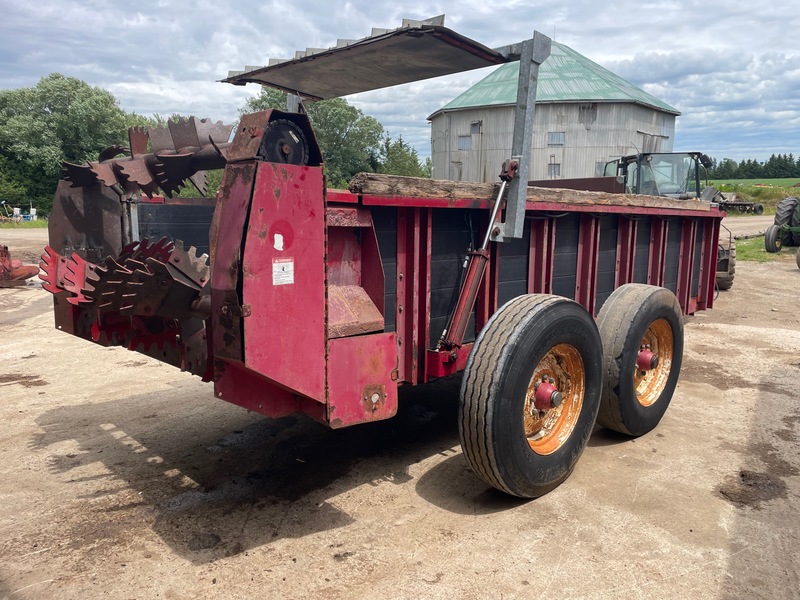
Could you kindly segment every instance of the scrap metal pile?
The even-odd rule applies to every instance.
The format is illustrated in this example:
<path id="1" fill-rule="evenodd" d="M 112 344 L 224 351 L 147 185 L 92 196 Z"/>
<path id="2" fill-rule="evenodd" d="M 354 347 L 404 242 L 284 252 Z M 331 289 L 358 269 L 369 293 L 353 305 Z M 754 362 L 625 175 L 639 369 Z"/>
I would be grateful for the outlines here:
<path id="1" fill-rule="evenodd" d="M 25 285 L 27 280 L 35 276 L 39 270 L 37 266 L 26 265 L 20 260 L 12 259 L 8 247 L 4 245 L 0 245 L 0 287 L 9 287 Z"/>

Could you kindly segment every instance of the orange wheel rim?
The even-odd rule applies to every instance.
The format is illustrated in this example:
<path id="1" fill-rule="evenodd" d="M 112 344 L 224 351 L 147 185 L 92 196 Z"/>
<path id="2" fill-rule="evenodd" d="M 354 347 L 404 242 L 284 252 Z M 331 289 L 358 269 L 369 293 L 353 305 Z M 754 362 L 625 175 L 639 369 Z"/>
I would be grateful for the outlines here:
<path id="1" fill-rule="evenodd" d="M 528 385 L 523 411 L 525 435 L 531 449 L 539 455 L 550 455 L 564 445 L 574 429 L 580 415 L 585 394 L 586 384 L 584 365 L 580 354 L 574 346 L 567 344 L 559 344 L 548 351 L 539 362 Z M 561 405 L 543 411 L 536 408 L 534 397 L 536 384 L 541 381 L 543 376 L 552 377 L 555 386 L 562 395 Z"/>
<path id="2" fill-rule="evenodd" d="M 665 387 L 670 374 L 674 347 L 674 340 L 671 326 L 666 319 L 657 319 L 648 328 L 641 341 L 642 346 L 649 345 L 652 352 L 658 356 L 658 365 L 654 368 L 644 371 L 639 371 L 638 367 L 634 365 L 634 389 L 638 402 L 643 406 L 651 406 L 657 401 Z"/>

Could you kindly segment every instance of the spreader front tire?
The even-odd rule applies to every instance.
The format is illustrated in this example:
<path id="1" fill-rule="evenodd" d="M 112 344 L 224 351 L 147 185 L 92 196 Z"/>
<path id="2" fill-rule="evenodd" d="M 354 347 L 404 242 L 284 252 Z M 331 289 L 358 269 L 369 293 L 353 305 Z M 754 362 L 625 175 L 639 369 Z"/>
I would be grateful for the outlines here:
<path id="1" fill-rule="evenodd" d="M 640 436 L 652 430 L 660 421 L 668 407 L 676 386 L 682 361 L 684 341 L 682 311 L 674 294 L 667 289 L 643 284 L 626 284 L 615 290 L 601 308 L 597 322 L 604 349 L 605 386 L 598 417 L 598 424 L 615 431 L 633 436 Z"/>
<path id="2" fill-rule="evenodd" d="M 474 471 L 489 484 L 500 490 L 519 497 L 532 498 L 543 495 L 563 482 L 572 471 L 590 436 L 596 419 L 602 386 L 602 353 L 600 337 L 591 315 L 579 304 L 563 297 L 544 295 L 524 295 L 511 300 L 497 311 L 478 335 L 466 366 L 462 383 L 459 413 L 459 434 L 465 457 Z"/>

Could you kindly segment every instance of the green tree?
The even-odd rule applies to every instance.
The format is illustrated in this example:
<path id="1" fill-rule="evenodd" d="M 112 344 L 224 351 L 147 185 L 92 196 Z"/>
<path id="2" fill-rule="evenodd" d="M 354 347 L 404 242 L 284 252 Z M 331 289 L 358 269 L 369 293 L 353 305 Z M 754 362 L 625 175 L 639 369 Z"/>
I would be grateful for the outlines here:
<path id="1" fill-rule="evenodd" d="M 379 169 L 381 173 L 397 175 L 402 175 L 418 177 L 430 177 L 430 169 L 427 163 L 420 163 L 419 157 L 417 151 L 403 140 L 401 135 L 396 141 L 387 136 L 384 141 L 382 163 Z"/>
<path id="2" fill-rule="evenodd" d="M 80 80 L 55 73 L 43 78 L 33 87 L 0 91 L 0 155 L 4 159 L 0 165 L 0 177 L 3 181 L 18 180 L 16 190 L 25 189 L 27 201 L 17 202 L 22 205 L 29 203 L 48 213 L 61 168 L 60 164 L 63 160 L 79 163 L 89 160 L 96 160 L 99 152 L 110 145 L 124 143 L 126 127 L 129 116 L 119 106 L 113 95 L 105 90 L 91 86 Z"/>
<path id="3" fill-rule="evenodd" d="M 314 128 L 323 156 L 328 184 L 333 187 L 345 187 L 352 176 L 359 172 L 377 172 L 381 164 L 381 154 L 384 131 L 382 125 L 374 118 L 366 115 L 343 99 L 337 98 L 328 100 L 306 104 L 305 107 Z M 239 113 L 244 114 L 267 109 L 286 109 L 286 94 L 271 88 L 264 87 L 258 96 L 248 100 Z"/>

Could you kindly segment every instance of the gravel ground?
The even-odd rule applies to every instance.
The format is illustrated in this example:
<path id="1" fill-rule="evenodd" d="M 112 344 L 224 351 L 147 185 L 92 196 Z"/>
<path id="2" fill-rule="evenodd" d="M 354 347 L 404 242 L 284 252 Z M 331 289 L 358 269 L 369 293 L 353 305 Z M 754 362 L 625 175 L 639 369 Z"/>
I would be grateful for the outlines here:
<path id="1" fill-rule="evenodd" d="M 800 320 L 796 308 L 800 272 L 788 252 L 781 261 L 763 264 L 739 263 L 733 290 L 720 294 L 714 309 L 687 319 L 684 367 L 673 402 L 656 431 L 634 440 L 598 428 L 571 477 L 553 492 L 535 501 L 514 500 L 488 488 L 470 471 L 460 451 L 455 427 L 457 382 L 444 382 L 429 388 L 403 390 L 398 418 L 333 432 L 298 416 L 271 421 L 213 398 L 209 385 L 138 354 L 95 346 L 53 329 L 50 296 L 37 285 L 0 291 L 0 554 L 0 599 L 179 598 L 653 598 L 800 598 L 800 519 L 800 407 L 796 390 L 800 368 Z M 9 241 L 0 238 L 21 259 L 28 250 Z"/>

